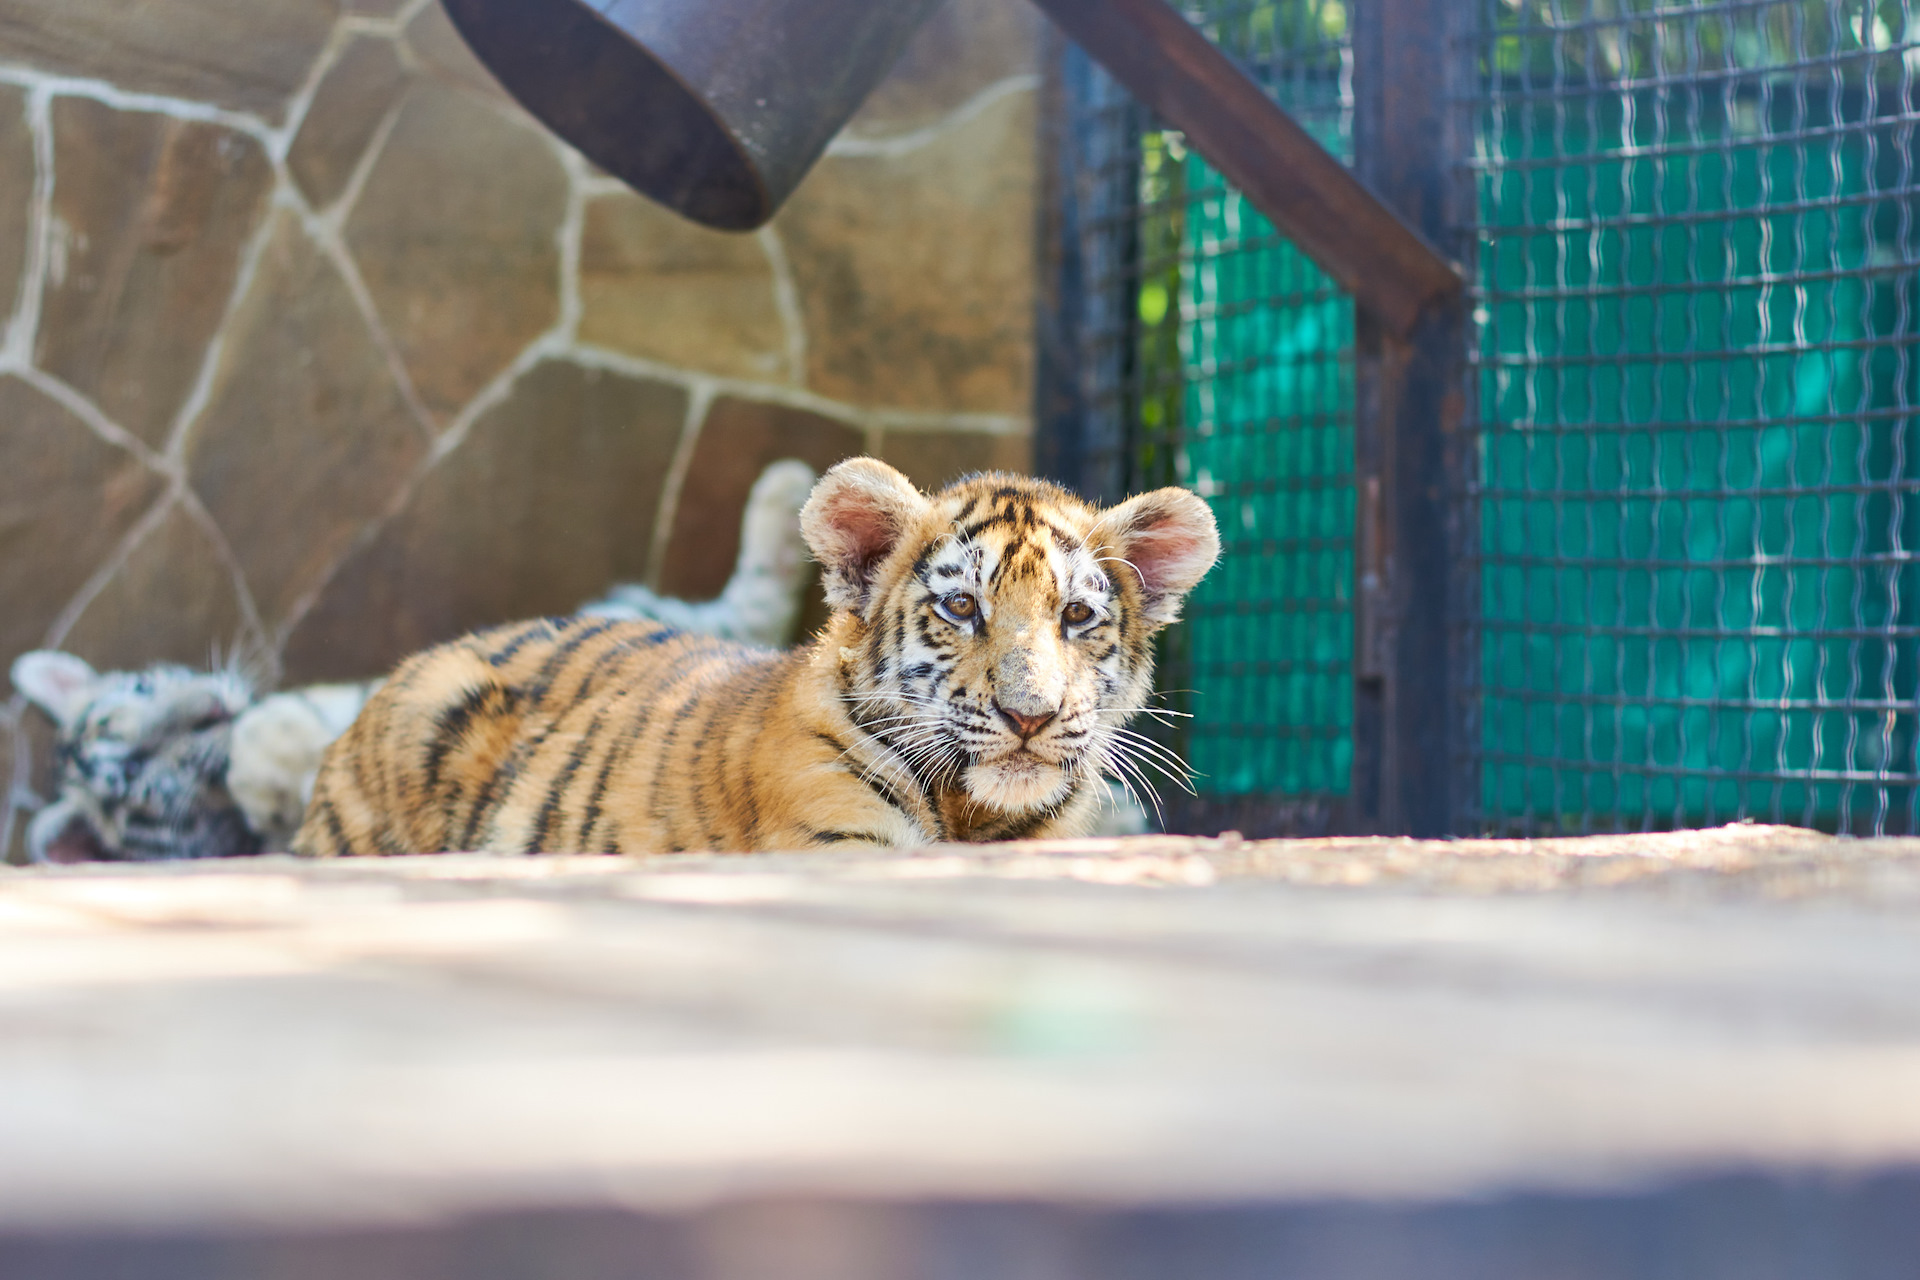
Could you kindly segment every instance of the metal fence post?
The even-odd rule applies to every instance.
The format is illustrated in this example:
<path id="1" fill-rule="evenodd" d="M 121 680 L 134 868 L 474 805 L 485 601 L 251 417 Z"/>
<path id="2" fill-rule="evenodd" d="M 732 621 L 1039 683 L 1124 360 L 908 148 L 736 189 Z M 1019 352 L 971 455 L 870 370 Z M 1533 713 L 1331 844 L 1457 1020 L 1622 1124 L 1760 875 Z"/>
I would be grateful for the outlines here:
<path id="1" fill-rule="evenodd" d="M 1033 471 L 1077 490 L 1086 481 L 1089 416 L 1082 329 L 1086 287 L 1081 240 L 1084 230 L 1079 204 L 1079 151 L 1073 132 L 1080 123 L 1083 90 L 1076 80 L 1091 73 L 1086 60 L 1055 29 L 1047 28 L 1043 35 L 1040 129 L 1040 197 L 1037 210 L 1038 272 L 1035 315 L 1035 421 Z"/>
<path id="2" fill-rule="evenodd" d="M 1449 611 L 1460 538 L 1452 523 L 1457 459 L 1452 456 L 1465 409 L 1466 297 L 1428 305 L 1404 340 L 1361 312 L 1356 318 L 1355 455 L 1356 492 L 1354 754 L 1348 826 L 1432 837 L 1453 832 L 1457 811 L 1453 630 Z M 1360 0 L 1354 11 L 1355 163 L 1361 180 L 1442 252 L 1460 260 L 1459 228 L 1471 224 L 1459 208 L 1454 166 L 1462 144 L 1451 96 L 1458 83 L 1452 63 L 1463 47 L 1454 25 L 1467 19 L 1456 0 Z"/>
<path id="3" fill-rule="evenodd" d="M 1039 286 L 1036 302 L 1035 472 L 1101 504 L 1117 501 L 1128 493 L 1129 444 L 1124 392 L 1134 340 L 1129 287 L 1137 270 L 1134 245 L 1138 222 L 1136 105 L 1083 51 L 1050 28 L 1043 51 Z"/>

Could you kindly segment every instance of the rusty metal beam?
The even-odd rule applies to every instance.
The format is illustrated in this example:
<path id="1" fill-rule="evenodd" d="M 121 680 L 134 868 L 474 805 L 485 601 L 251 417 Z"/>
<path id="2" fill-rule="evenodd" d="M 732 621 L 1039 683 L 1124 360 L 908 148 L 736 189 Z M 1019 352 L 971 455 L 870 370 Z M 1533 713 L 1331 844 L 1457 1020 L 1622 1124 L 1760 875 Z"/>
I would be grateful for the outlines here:
<path id="1" fill-rule="evenodd" d="M 1463 283 L 1458 269 L 1378 198 L 1265 94 L 1257 82 L 1164 0 L 1034 0 L 1067 34 L 1110 71 L 1126 88 L 1175 127 L 1301 249 L 1341 284 L 1370 315 L 1398 336 L 1411 334 L 1424 308 L 1458 293 Z"/>

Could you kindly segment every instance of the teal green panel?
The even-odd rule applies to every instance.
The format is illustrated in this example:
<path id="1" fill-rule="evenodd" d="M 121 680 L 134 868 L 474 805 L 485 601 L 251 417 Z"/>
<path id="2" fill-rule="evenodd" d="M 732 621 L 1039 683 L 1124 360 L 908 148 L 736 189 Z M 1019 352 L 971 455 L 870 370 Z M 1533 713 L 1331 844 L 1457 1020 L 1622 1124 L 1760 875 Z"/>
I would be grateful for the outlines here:
<path id="1" fill-rule="evenodd" d="M 1174 670 L 1191 690 L 1179 703 L 1193 716 L 1184 729 L 1186 753 L 1203 792 L 1223 795 L 1345 793 L 1351 760 L 1353 314 L 1351 300 L 1198 157 L 1189 155 L 1179 300 L 1181 381 L 1179 478 L 1209 500 L 1223 533 L 1222 561 L 1190 597 Z"/>
<path id="2" fill-rule="evenodd" d="M 1162 649 L 1162 693 L 1166 706 L 1190 716 L 1166 731 L 1192 766 L 1200 793 L 1216 797 L 1344 794 L 1351 763 L 1353 312 L 1350 300 L 1171 130 L 1142 135 L 1137 216 L 1123 254 L 1137 274 L 1137 337 L 1126 372 L 1134 489 L 1179 482 L 1204 495 L 1220 524 L 1222 560 L 1187 601 L 1184 621 L 1169 631 Z M 1352 100 L 1349 5 L 1341 0 L 1194 0 L 1181 8 L 1212 39 L 1235 55 L 1295 118 L 1335 154 L 1348 155 Z"/>
<path id="3" fill-rule="evenodd" d="M 1844 827 L 1881 824 L 1887 805 L 1911 803 L 1919 612 L 1907 550 L 1916 546 L 1912 274 L 1891 255 L 1911 220 L 1882 191 L 1890 168 L 1912 166 L 1861 124 L 1841 97 L 1799 99 L 1794 120 L 1725 114 L 1707 94 L 1681 109 L 1651 93 L 1591 95 L 1579 105 L 1504 100 L 1482 122 L 1479 393 L 1482 803 L 1491 822 L 1566 829 L 1699 824 L 1752 815 Z"/>

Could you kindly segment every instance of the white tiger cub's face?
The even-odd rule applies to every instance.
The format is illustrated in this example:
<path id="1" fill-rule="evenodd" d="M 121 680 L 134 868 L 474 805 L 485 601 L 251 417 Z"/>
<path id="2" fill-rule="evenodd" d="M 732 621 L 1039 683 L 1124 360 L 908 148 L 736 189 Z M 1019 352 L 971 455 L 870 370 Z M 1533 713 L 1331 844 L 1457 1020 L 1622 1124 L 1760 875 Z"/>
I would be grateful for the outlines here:
<path id="1" fill-rule="evenodd" d="M 926 498 L 889 466 L 859 458 L 832 469 L 817 488 L 801 518 L 810 545 L 823 564 L 829 603 L 859 614 L 862 642 L 845 657 L 854 719 L 904 755 L 923 780 L 956 783 L 979 803 L 1016 814 L 1065 804 L 1079 783 L 1125 773 L 1144 746 L 1123 726 L 1146 705 L 1152 686 L 1152 635 L 1177 618 L 1182 598 L 1214 563 L 1220 543 L 1205 502 L 1180 489 L 1161 489 L 1100 512 L 1050 483 L 1004 474 L 976 476 Z"/>
<path id="2" fill-rule="evenodd" d="M 259 844 L 224 786 L 232 722 L 251 701 L 251 685 L 234 671 L 203 673 L 163 663 L 141 672 L 97 672 L 81 659 L 55 650 L 23 654 L 12 667 L 13 684 L 50 715 L 58 728 L 59 792 L 28 824 L 28 851 L 35 861 L 148 860 L 257 853 Z"/>

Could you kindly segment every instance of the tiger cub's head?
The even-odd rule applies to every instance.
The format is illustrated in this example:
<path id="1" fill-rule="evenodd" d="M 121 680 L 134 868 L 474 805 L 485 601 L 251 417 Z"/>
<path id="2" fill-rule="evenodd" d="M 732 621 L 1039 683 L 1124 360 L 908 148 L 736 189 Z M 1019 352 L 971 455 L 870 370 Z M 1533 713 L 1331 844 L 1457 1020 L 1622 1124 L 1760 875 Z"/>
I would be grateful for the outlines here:
<path id="1" fill-rule="evenodd" d="M 12 665 L 12 683 L 55 721 L 59 794 L 36 814 L 27 831 L 29 852 L 35 861 L 146 860 L 238 855 L 259 852 L 259 843 L 225 786 L 233 721 L 252 700 L 249 682 L 235 671 L 198 672 L 174 665 L 157 665 L 141 672 L 97 672 L 79 657 L 52 650 L 24 654 Z"/>
<path id="2" fill-rule="evenodd" d="M 973 801 L 1018 814 L 1063 802 L 1080 782 L 1119 772 L 1131 749 L 1122 726 L 1146 705 L 1151 692 L 1153 635 L 1178 617 L 1182 598 L 1212 566 L 1220 548 L 1214 520 L 1204 501 L 1184 490 L 1161 488 L 1102 511 L 1044 481 L 996 472 L 972 477 L 926 497 L 891 466 L 861 457 L 836 465 L 817 485 L 802 514 L 802 530 L 822 570 L 828 602 L 834 607 L 849 709 L 858 722 L 907 758 L 920 776 L 962 786 Z"/>

